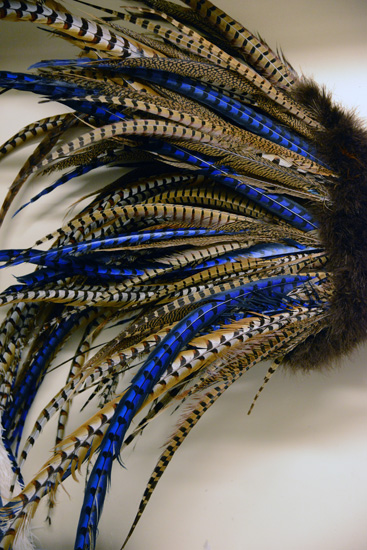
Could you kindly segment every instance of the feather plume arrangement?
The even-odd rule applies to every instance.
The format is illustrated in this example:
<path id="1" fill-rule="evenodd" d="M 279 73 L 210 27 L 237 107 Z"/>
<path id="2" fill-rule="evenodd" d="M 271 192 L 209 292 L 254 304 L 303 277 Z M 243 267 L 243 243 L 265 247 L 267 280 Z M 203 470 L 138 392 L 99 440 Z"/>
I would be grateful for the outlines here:
<path id="1" fill-rule="evenodd" d="M 38 142 L 10 185 L 0 213 L 0 220 L 8 223 L 9 213 L 23 214 L 49 198 L 54 190 L 72 188 L 73 209 L 63 218 L 71 202 L 57 205 L 60 222 L 30 245 L 20 239 L 0 250 L 1 268 L 18 274 L 16 282 L 2 289 L 0 303 L 7 310 L 1 329 L 1 459 L 9 479 L 1 479 L 0 549 L 32 548 L 31 521 L 39 506 L 52 524 L 62 486 L 67 490 L 79 479 L 79 504 L 74 549 L 107 548 L 106 540 L 98 539 L 99 524 L 109 492 L 125 494 L 121 516 L 125 514 L 127 490 L 123 484 L 115 487 L 115 471 L 132 460 L 128 450 L 148 438 L 157 416 L 174 413 L 173 427 L 150 477 L 137 510 L 126 510 L 132 522 L 120 544 L 133 548 L 133 533 L 157 485 L 179 447 L 208 409 L 245 374 L 247 379 L 262 361 L 271 361 L 250 409 L 279 366 L 300 373 L 326 369 L 364 342 L 367 326 L 366 286 L 367 278 L 367 131 L 357 116 L 335 103 L 325 89 L 297 73 L 284 56 L 208 0 L 185 0 L 178 5 L 164 0 L 146 0 L 111 8 L 79 0 L 72 3 L 0 1 L 0 25 L 22 30 L 21 22 L 30 22 L 66 41 L 64 57 L 35 59 L 29 72 L 0 67 L 0 91 L 32 92 L 46 102 L 54 101 L 63 107 L 53 115 L 29 121 L 0 147 L 1 159 L 36 138 Z M 70 338 L 69 365 L 63 371 L 63 349 Z M 40 448 L 42 459 L 30 474 L 29 463 Z M 54 548 L 72 547 L 69 537 L 52 542 Z M 56 385 L 45 387 L 55 371 L 62 371 Z M 23 203 L 24 188 L 38 186 Z M 54 427 L 53 445 L 43 443 Z M 51 183 L 38 187 L 47 172 Z"/>

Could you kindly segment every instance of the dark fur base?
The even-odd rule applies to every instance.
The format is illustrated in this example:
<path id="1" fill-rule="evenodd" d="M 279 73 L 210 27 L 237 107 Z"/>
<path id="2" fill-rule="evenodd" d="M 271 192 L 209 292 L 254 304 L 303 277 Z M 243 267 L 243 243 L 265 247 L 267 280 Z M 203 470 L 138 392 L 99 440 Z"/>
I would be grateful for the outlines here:
<path id="1" fill-rule="evenodd" d="M 329 257 L 328 271 L 332 274 L 332 283 L 335 289 L 330 306 L 329 325 L 326 329 L 306 341 L 287 356 L 285 362 L 296 368 L 310 369 L 333 362 L 342 355 L 348 353 L 366 338 L 367 332 L 367 132 L 363 125 L 353 113 L 349 113 L 333 103 L 329 94 L 310 80 L 303 80 L 295 90 L 295 98 L 308 109 L 323 128 L 315 132 L 315 143 L 324 160 L 340 177 L 330 184 L 330 200 L 320 212 L 320 237 Z"/>

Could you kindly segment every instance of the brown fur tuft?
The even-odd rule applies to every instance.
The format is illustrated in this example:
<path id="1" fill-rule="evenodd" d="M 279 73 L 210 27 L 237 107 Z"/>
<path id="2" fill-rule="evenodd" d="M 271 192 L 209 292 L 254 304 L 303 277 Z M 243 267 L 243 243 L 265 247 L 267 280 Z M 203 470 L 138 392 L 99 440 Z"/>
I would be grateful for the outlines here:
<path id="1" fill-rule="evenodd" d="M 295 98 L 306 107 L 323 128 L 315 132 L 316 147 L 326 162 L 339 176 L 330 186 L 329 195 L 330 199 L 319 212 L 320 236 L 329 257 L 328 269 L 332 274 L 333 295 L 331 301 L 328 328 L 307 340 L 294 351 L 286 357 L 286 362 L 294 367 L 313 368 L 320 365 L 329 364 L 342 355 L 348 353 L 357 345 L 365 339 L 367 332 L 367 131 L 354 113 L 349 113 L 339 106 L 333 103 L 330 95 L 311 80 L 304 79 L 295 89 Z"/>

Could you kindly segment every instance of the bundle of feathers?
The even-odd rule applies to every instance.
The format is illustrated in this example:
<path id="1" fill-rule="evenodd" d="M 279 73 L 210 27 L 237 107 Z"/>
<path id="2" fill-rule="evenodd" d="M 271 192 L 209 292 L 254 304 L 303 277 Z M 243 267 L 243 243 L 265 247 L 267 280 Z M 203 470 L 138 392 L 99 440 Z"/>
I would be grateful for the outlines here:
<path id="1" fill-rule="evenodd" d="M 156 486 L 175 453 L 202 416 L 232 384 L 259 362 L 270 359 L 270 367 L 254 401 L 280 365 L 305 372 L 332 364 L 364 340 L 367 326 L 367 133 L 358 119 L 334 103 L 328 93 L 311 80 L 298 76 L 286 59 L 208 0 L 184 0 L 178 5 L 165 0 L 143 0 L 117 10 L 101 7 L 97 17 L 75 15 L 58 2 L 24 2 L 5 0 L 0 1 L 0 18 L 6 21 L 30 21 L 80 48 L 81 54 L 71 59 L 41 60 L 27 73 L 0 71 L 0 89 L 32 92 L 68 107 L 70 111 L 30 123 L 0 147 L 1 158 L 35 137 L 41 140 L 11 185 L 0 212 L 1 223 L 25 182 L 36 175 L 59 171 L 54 182 L 32 198 L 31 203 L 74 179 L 99 169 L 100 188 L 88 196 L 62 226 L 37 241 L 32 248 L 0 250 L 2 267 L 30 264 L 35 266 L 0 294 L 0 305 L 9 305 L 1 330 L 1 382 L 2 464 L 11 470 L 9 492 L 0 496 L 0 549 L 27 548 L 27 530 L 41 500 L 46 501 L 50 518 L 60 486 L 70 477 L 87 476 L 75 540 L 75 550 L 94 549 L 114 462 L 123 462 L 123 453 L 163 410 L 182 408 L 178 423 L 153 470 L 125 543 L 129 540 Z M 65 383 L 58 387 L 27 432 L 27 415 L 48 372 L 58 364 L 58 353 L 74 332 L 78 338 Z M 55 417 L 57 424 L 55 446 L 34 477 L 23 479 L 24 464 L 47 423 Z M 89 418 L 70 431 L 66 425 L 70 414 L 75 422 L 82 397 Z M 115 181 L 102 182 L 107 167 L 114 167 Z M 99 7 L 80 0 L 85 10 Z"/>

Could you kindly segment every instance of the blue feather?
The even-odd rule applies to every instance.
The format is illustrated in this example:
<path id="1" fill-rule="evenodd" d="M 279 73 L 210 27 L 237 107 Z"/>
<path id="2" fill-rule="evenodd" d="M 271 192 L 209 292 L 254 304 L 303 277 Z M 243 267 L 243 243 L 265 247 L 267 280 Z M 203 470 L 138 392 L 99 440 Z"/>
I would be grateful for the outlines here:
<path id="1" fill-rule="evenodd" d="M 48 97 L 48 98 L 59 102 L 77 110 L 78 112 L 92 115 L 106 123 L 117 122 L 127 117 L 113 106 L 107 107 L 101 104 L 88 102 L 84 99 L 85 95 L 90 94 L 97 90 L 86 88 L 70 83 L 46 78 L 42 76 L 30 75 L 23 73 L 14 73 L 6 71 L 0 71 L 0 88 L 31 92 Z"/>
<path id="2" fill-rule="evenodd" d="M 278 144 L 322 165 L 325 165 L 317 156 L 316 149 L 304 139 L 275 122 L 269 117 L 248 106 L 228 97 L 221 91 L 189 78 L 170 73 L 166 71 L 141 67 L 134 67 L 111 65 L 109 60 L 92 61 L 88 59 L 79 59 L 76 64 L 74 60 L 56 60 L 37 63 L 31 68 L 38 68 L 46 66 L 54 66 L 81 65 L 96 69 L 104 69 L 110 73 L 129 74 L 180 93 L 205 105 L 244 128 L 273 142 Z"/>
<path id="3" fill-rule="evenodd" d="M 293 226 L 306 231 L 311 231 L 317 229 L 318 223 L 314 215 L 302 205 L 284 195 L 264 192 L 261 188 L 242 183 L 235 179 L 236 174 L 228 168 L 224 166 L 214 168 L 212 160 L 207 160 L 198 154 L 194 154 L 182 147 L 178 147 L 171 143 L 160 141 L 151 141 L 150 145 L 146 145 L 146 149 L 155 152 L 178 159 L 183 162 L 191 164 L 200 168 L 202 173 L 215 180 L 237 191 L 276 215 L 285 220 Z"/>
<path id="4" fill-rule="evenodd" d="M 133 233 L 98 239 L 93 239 L 86 241 L 57 248 L 52 248 L 46 251 L 39 251 L 34 249 L 23 251 L 17 249 L 0 251 L 0 261 L 5 261 L 8 263 L 1 267 L 6 267 L 10 265 L 16 265 L 25 262 L 37 263 L 43 265 L 48 265 L 51 263 L 68 263 L 81 255 L 116 247 L 137 245 L 159 241 L 184 238 L 223 235 L 232 235 L 239 234 L 242 232 L 228 232 L 219 230 L 201 229 L 179 229 L 175 230 L 148 231 L 137 233 Z M 127 269 L 127 274 L 137 274 L 135 270 Z M 70 256 L 72 253 L 79 256 Z"/>
<path id="5" fill-rule="evenodd" d="M 133 378 L 130 387 L 125 393 L 118 405 L 100 446 L 98 456 L 90 475 L 86 489 L 75 542 L 75 550 L 86 550 L 94 547 L 99 518 L 102 510 L 110 477 L 113 460 L 118 458 L 124 437 L 137 411 L 165 371 L 169 363 L 173 361 L 179 352 L 198 332 L 214 322 L 217 318 L 231 310 L 235 311 L 245 307 L 246 302 L 249 298 L 253 306 L 255 292 L 257 301 L 267 301 L 276 295 L 277 299 L 284 304 L 287 294 L 296 286 L 309 281 L 310 276 L 290 276 L 288 277 L 264 279 L 255 283 L 249 283 L 231 291 L 217 294 L 201 304 L 181 320 L 154 350 Z"/>
<path id="6" fill-rule="evenodd" d="M 39 388 L 45 376 L 45 372 L 52 357 L 58 347 L 70 332 L 85 315 L 85 309 L 60 321 L 59 325 L 51 332 L 47 336 L 43 346 L 37 351 L 22 380 L 14 389 L 13 394 L 13 400 L 11 406 L 5 410 L 2 418 L 4 433 L 6 434 L 11 445 L 15 443 L 18 447 L 22 434 L 25 420 L 28 412 Z"/>

